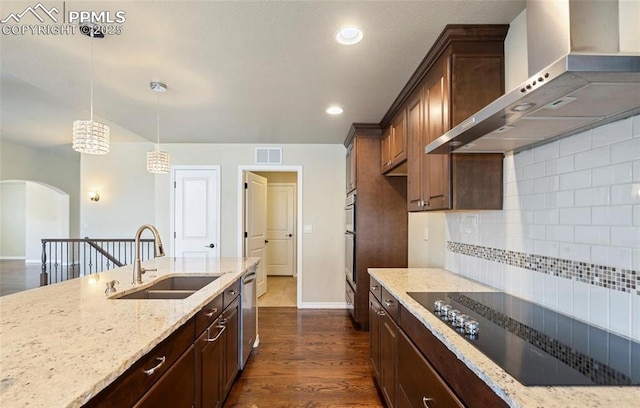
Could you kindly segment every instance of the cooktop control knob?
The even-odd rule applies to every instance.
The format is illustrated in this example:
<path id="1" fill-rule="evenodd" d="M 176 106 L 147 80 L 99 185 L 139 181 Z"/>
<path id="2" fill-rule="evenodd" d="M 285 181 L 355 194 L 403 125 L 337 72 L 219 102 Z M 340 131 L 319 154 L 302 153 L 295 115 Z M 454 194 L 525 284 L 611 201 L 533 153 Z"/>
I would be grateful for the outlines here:
<path id="1" fill-rule="evenodd" d="M 444 320 L 448 320 L 448 312 L 454 308 L 450 305 L 446 304 L 441 308 L 440 313 L 441 311 L 441 316 Z"/>
<path id="2" fill-rule="evenodd" d="M 460 311 L 456 309 L 453 309 L 448 312 L 448 319 L 451 324 L 455 325 L 456 323 L 457 316 L 461 314 L 461 312 Z"/>
<path id="3" fill-rule="evenodd" d="M 436 313 L 440 313 L 442 308 L 445 304 L 445 302 L 441 300 L 436 300 L 434 303 L 434 309 Z"/>
<path id="4" fill-rule="evenodd" d="M 479 330 L 479 324 L 477 321 L 473 320 L 469 320 L 465 322 L 464 327 L 465 334 L 472 335 L 474 336 L 478 334 Z"/>
<path id="5" fill-rule="evenodd" d="M 464 326 L 467 321 L 471 319 L 470 318 L 468 315 L 464 314 L 459 314 L 456 318 L 455 323 L 456 327 L 464 329 Z"/>

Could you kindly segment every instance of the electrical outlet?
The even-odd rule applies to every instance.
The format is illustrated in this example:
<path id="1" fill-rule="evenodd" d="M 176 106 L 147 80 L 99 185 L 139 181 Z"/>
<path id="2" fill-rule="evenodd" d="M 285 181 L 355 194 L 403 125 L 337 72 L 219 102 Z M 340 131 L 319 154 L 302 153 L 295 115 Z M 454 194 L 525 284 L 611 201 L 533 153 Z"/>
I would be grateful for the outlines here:
<path id="1" fill-rule="evenodd" d="M 305 234 L 309 234 L 313 232 L 313 226 L 311 225 L 304 225 L 304 232 Z"/>

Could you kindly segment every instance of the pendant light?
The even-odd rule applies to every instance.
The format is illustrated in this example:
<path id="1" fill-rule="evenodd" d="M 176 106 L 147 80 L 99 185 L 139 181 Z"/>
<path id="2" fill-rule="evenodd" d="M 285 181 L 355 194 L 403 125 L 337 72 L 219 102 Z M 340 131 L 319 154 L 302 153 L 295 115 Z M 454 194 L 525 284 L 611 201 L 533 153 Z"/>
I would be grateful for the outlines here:
<path id="1" fill-rule="evenodd" d="M 109 153 L 109 139 L 110 131 L 109 126 L 93 120 L 93 76 L 94 54 L 94 38 L 98 35 L 94 35 L 95 31 L 91 29 L 87 33 L 91 38 L 91 47 L 90 98 L 90 120 L 76 120 L 73 124 L 73 135 L 72 146 L 74 150 L 83 153 L 101 155 Z"/>
<path id="2" fill-rule="evenodd" d="M 160 93 L 166 92 L 167 88 L 166 84 L 160 82 L 152 81 L 150 85 L 151 90 L 158 93 L 157 98 L 157 141 L 154 151 L 147 152 L 147 171 L 153 173 L 161 174 L 170 172 L 170 158 L 168 152 L 162 151 L 159 150 L 160 140 L 160 105 L 159 101 Z"/>

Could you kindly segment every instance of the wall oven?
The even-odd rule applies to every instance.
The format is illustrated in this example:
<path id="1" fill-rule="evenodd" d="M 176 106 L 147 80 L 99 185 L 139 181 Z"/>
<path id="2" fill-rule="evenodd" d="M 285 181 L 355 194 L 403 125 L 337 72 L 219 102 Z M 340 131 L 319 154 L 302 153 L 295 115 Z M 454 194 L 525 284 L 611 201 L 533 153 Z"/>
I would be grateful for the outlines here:
<path id="1" fill-rule="evenodd" d="M 356 233 L 355 229 L 356 211 L 356 194 L 352 193 L 347 197 L 345 205 L 346 218 L 345 225 L 345 272 L 347 280 L 355 287 L 356 279 L 355 251 L 356 245 Z"/>

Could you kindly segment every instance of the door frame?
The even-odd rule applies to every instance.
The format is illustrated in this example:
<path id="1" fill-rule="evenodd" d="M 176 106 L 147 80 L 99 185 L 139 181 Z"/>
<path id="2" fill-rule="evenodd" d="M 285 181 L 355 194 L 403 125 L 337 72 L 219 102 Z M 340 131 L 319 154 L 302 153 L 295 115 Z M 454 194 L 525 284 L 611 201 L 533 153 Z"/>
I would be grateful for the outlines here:
<path id="1" fill-rule="evenodd" d="M 255 165 L 238 165 L 238 217 L 238 257 L 242 258 L 244 254 L 244 190 L 243 186 L 244 180 L 243 176 L 245 171 L 254 172 L 290 172 L 297 173 L 296 190 L 297 195 L 296 210 L 296 266 L 295 275 L 297 278 L 297 308 L 300 309 L 302 304 L 302 282 L 303 278 L 302 257 L 302 219 L 303 212 L 302 203 L 303 183 L 302 185 L 303 175 L 303 170 L 302 166 Z"/>
<path id="2" fill-rule="evenodd" d="M 175 194 L 176 188 L 174 187 L 176 182 L 175 174 L 177 170 L 216 170 L 217 179 L 216 181 L 218 190 L 216 196 L 216 203 L 218 211 L 217 215 L 216 232 L 216 240 L 218 247 L 218 252 L 222 258 L 221 237 L 221 197 L 222 193 L 221 184 L 221 165 L 172 165 L 170 172 L 170 236 L 171 248 L 170 255 L 175 258 Z"/>

